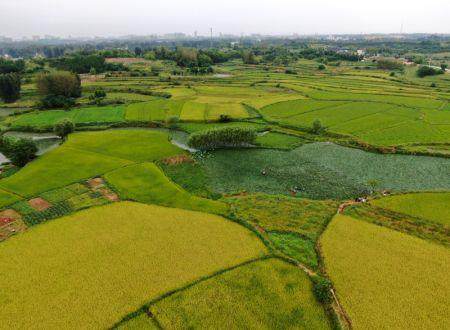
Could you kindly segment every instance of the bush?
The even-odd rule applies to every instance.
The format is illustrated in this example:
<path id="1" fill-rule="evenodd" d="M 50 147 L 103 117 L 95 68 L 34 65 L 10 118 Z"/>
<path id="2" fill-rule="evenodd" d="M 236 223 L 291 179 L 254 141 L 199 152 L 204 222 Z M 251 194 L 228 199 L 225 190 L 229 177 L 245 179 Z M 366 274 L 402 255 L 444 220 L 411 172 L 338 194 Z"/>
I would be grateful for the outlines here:
<path id="1" fill-rule="evenodd" d="M 171 116 L 166 119 L 166 126 L 170 128 L 176 128 L 178 124 L 178 121 L 179 123 L 178 117 L 174 116 Z"/>
<path id="2" fill-rule="evenodd" d="M 291 74 L 296 75 L 297 73 L 297 71 L 290 69 L 286 69 L 285 72 L 287 74 Z"/>
<path id="3" fill-rule="evenodd" d="M 107 94 L 106 93 L 105 91 L 101 90 L 95 90 L 93 94 L 89 96 L 89 99 L 92 100 L 105 98 Z"/>
<path id="4" fill-rule="evenodd" d="M 70 97 L 60 96 L 49 95 L 41 99 L 38 104 L 38 108 L 43 109 L 61 108 L 68 109 L 75 105 L 75 99 Z"/>
<path id="5" fill-rule="evenodd" d="M 225 114 L 220 114 L 219 121 L 220 122 L 224 123 L 226 122 L 230 122 L 232 119 L 229 115 Z"/>
<path id="6" fill-rule="evenodd" d="M 332 286 L 331 282 L 327 279 L 317 275 L 312 277 L 313 285 L 313 290 L 314 294 L 319 302 L 323 304 L 329 304 L 332 302 L 333 298 L 331 292 Z"/>
<path id="7" fill-rule="evenodd" d="M 253 129 L 240 127 L 225 127 L 221 128 L 218 128 L 201 131 L 194 133 L 189 136 L 188 143 L 190 147 L 202 150 L 210 150 L 218 148 L 239 147 L 249 145 L 255 143 L 256 133 Z"/>
<path id="8" fill-rule="evenodd" d="M 318 70 L 325 70 L 325 68 L 326 68 L 324 64 L 320 64 L 319 66 L 318 64 Z"/>
<path id="9" fill-rule="evenodd" d="M 69 119 L 63 119 L 55 124 L 53 128 L 55 135 L 62 137 L 60 138 L 64 138 L 69 134 L 75 131 L 75 125 L 73 121 Z"/>
<path id="10" fill-rule="evenodd" d="M 433 75 L 442 74 L 445 72 L 441 69 L 437 69 L 427 66 L 420 66 L 416 73 L 418 77 L 423 77 Z"/>
<path id="11" fill-rule="evenodd" d="M 318 119 L 316 119 L 313 123 L 311 131 L 315 134 L 323 134 L 325 132 L 325 128 L 322 125 L 320 120 Z"/>
<path id="12" fill-rule="evenodd" d="M 6 157 L 9 158 L 14 165 L 21 167 L 25 165 L 35 157 L 38 150 L 36 143 L 32 139 L 26 138 L 17 139 L 9 137 L 2 137 L 1 150 Z"/>

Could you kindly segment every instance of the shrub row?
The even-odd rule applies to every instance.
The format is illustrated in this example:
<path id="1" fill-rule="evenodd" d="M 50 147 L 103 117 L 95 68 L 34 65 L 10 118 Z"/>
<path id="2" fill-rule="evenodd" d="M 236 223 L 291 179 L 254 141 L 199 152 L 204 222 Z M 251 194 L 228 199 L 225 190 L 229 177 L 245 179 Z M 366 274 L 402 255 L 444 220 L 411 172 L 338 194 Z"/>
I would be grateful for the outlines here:
<path id="1" fill-rule="evenodd" d="M 189 136 L 188 145 L 192 148 L 203 150 L 211 150 L 219 148 L 241 147 L 250 145 L 255 143 L 256 137 L 256 133 L 254 129 L 241 127 L 225 127 L 221 128 L 210 129 L 194 133 Z"/>

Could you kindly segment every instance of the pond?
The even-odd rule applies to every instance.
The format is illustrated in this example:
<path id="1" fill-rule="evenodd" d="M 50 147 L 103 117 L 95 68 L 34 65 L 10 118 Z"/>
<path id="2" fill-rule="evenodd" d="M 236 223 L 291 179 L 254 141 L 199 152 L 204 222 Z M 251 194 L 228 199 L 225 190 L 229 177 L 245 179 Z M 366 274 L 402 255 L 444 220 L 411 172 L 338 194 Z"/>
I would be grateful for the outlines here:
<path id="1" fill-rule="evenodd" d="M 19 138 L 31 138 L 36 142 L 38 149 L 37 156 L 41 155 L 57 147 L 61 143 L 61 138 L 51 133 L 33 133 L 25 132 L 11 131 L 6 133 L 3 135 Z M 9 162 L 9 159 L 0 152 L 0 164 L 4 163 Z"/>

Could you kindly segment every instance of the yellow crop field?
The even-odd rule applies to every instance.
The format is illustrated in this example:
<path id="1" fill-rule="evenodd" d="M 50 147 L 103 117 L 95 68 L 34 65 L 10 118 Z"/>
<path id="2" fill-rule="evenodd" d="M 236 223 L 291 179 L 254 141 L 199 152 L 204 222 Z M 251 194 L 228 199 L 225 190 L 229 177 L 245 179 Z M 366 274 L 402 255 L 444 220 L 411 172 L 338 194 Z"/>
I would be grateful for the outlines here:
<path id="1" fill-rule="evenodd" d="M 258 261 L 245 265 L 202 282 L 186 290 L 178 292 L 158 302 L 149 308 L 164 329 L 258 329 L 303 329 L 308 330 L 321 329 L 330 329 L 329 323 L 322 307 L 316 300 L 313 294 L 311 282 L 307 275 L 301 269 L 277 259 Z M 151 320 L 147 317 L 147 323 L 151 325 Z M 138 319 L 133 322 L 140 322 L 142 318 Z"/>
<path id="2" fill-rule="evenodd" d="M 450 249 L 395 231 L 346 216 L 337 215 L 326 230 L 321 241 L 326 269 L 336 288 L 338 296 L 351 320 L 354 329 L 450 329 L 450 287 L 448 282 L 450 271 Z"/>
<path id="3" fill-rule="evenodd" d="M 128 202 L 123 202 L 87 210 L 37 226 L 0 244 L 0 329 L 105 329 L 121 319 L 125 315 L 137 309 L 150 300 L 199 278 L 265 254 L 267 249 L 254 234 L 234 223 L 215 215 Z"/>

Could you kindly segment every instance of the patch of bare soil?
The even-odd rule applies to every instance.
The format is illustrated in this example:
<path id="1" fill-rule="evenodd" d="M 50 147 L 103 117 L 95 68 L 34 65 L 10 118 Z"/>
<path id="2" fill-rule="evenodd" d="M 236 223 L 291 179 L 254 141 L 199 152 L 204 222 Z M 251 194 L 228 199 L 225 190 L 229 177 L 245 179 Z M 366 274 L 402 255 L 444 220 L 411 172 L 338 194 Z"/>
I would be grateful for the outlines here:
<path id="1" fill-rule="evenodd" d="M 190 155 L 182 154 L 178 155 L 177 155 L 169 157 L 163 160 L 163 162 L 167 165 L 172 166 L 181 164 L 186 163 L 193 163 L 193 160 Z"/>
<path id="2" fill-rule="evenodd" d="M 25 223 L 23 222 L 19 213 L 12 209 L 8 209 L 0 212 L 0 241 L 4 240 L 13 235 L 19 232 L 25 231 L 26 227 Z"/>
<path id="3" fill-rule="evenodd" d="M 98 74 L 94 75 L 88 74 L 81 74 L 79 75 L 80 77 L 81 83 L 90 83 L 95 82 L 97 81 L 105 78 L 105 74 Z"/>
<path id="4" fill-rule="evenodd" d="M 98 190 L 103 196 L 105 198 L 110 201 L 115 202 L 120 200 L 118 194 L 115 193 L 115 192 L 108 188 L 103 188 Z"/>
<path id="5" fill-rule="evenodd" d="M 51 207 L 52 205 L 51 203 L 44 199 L 40 197 L 38 197 L 28 201 L 28 203 L 34 210 L 39 211 L 43 211 Z"/>
<path id="6" fill-rule="evenodd" d="M 88 180 L 88 185 L 91 190 L 94 191 L 98 190 L 99 188 L 103 188 L 105 185 L 105 183 L 103 179 L 99 177 L 95 177 L 97 178 L 92 178 Z"/>

